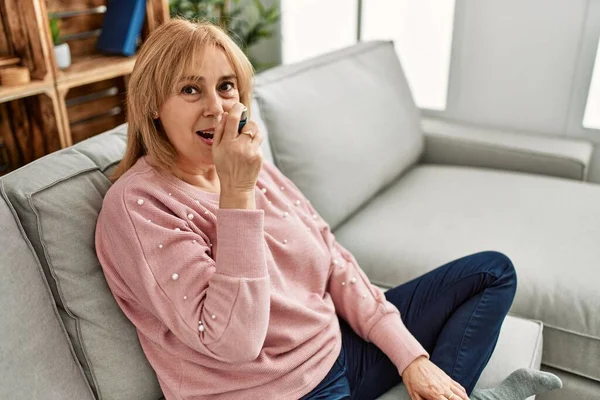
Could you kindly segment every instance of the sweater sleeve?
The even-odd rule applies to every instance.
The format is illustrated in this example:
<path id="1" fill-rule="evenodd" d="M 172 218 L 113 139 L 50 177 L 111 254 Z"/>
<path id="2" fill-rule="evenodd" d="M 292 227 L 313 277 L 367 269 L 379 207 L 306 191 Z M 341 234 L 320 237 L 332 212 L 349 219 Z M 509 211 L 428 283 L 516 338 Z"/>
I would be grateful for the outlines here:
<path id="1" fill-rule="evenodd" d="M 335 237 L 327 225 L 321 232 L 332 257 L 328 282 L 328 291 L 332 297 L 337 312 L 353 329 L 359 336 L 368 342 L 372 342 L 387 355 L 397 368 L 401 376 L 406 367 L 417 358 L 421 356 L 430 357 L 427 352 L 405 326 L 395 305 L 388 301 L 381 289 L 371 284 L 368 278 L 351 253 L 336 241 Z"/>
<path id="2" fill-rule="evenodd" d="M 213 247 L 207 236 L 191 228 L 194 211 L 180 217 L 150 194 L 145 195 L 126 193 L 104 201 L 96 231 L 96 249 L 111 290 L 129 318 L 136 326 L 148 323 L 148 315 L 152 315 L 168 328 L 167 334 L 160 334 L 154 340 L 179 341 L 196 351 L 220 361 L 230 363 L 243 363 L 258 358 L 267 333 L 270 309 L 270 281 L 266 263 L 263 235 L 264 223 L 264 210 L 217 209 L 217 240 Z"/>
<path id="3" fill-rule="evenodd" d="M 425 356 L 429 358 L 429 354 L 408 330 L 401 319 L 399 310 L 391 302 L 387 301 L 384 293 L 378 287 L 371 284 L 368 278 L 352 254 L 340 244 L 336 240 L 327 223 L 318 213 L 293 182 L 273 166 L 272 170 L 288 185 L 298 198 L 304 198 L 308 211 L 315 219 L 331 258 L 327 290 L 330 294 L 334 303 L 337 314 L 341 316 L 362 339 L 373 343 L 387 355 L 397 368 L 401 376 L 406 367 L 418 357 Z"/>
<path id="4" fill-rule="evenodd" d="M 338 315 L 342 317 L 359 336 L 368 342 L 372 342 L 387 355 L 397 368 L 401 376 L 408 364 L 421 356 L 429 357 L 428 353 L 408 330 L 401 319 L 399 311 L 391 302 L 387 301 L 384 293 L 377 287 L 371 284 L 368 278 L 352 254 L 336 241 L 335 237 L 326 221 L 322 218 L 291 179 L 286 176 L 275 166 L 267 163 L 265 167 L 274 177 L 289 187 L 295 198 L 302 199 L 308 212 L 312 217 L 319 230 L 331 257 L 329 265 L 327 290 L 331 296 Z"/>

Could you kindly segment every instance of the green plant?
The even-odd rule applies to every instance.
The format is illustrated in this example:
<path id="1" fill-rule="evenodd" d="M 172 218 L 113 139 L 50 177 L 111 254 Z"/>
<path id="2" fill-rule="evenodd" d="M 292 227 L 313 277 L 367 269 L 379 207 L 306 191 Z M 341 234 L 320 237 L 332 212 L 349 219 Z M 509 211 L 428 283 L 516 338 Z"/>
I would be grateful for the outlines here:
<path id="1" fill-rule="evenodd" d="M 270 7 L 265 7 L 260 0 L 252 0 L 251 6 L 242 6 L 239 0 L 170 0 L 170 12 L 172 17 L 181 17 L 192 20 L 206 20 L 222 27 L 240 47 L 249 58 L 256 69 L 259 70 L 272 66 L 259 63 L 248 54 L 248 49 L 262 40 L 273 36 L 275 24 L 279 21 L 280 15 L 279 9 L 277 4 Z M 247 4 L 248 0 L 241 0 Z"/>
<path id="2" fill-rule="evenodd" d="M 49 22 L 52 39 L 54 46 L 58 45 L 62 43 L 62 40 L 60 36 L 60 18 L 50 17 Z"/>

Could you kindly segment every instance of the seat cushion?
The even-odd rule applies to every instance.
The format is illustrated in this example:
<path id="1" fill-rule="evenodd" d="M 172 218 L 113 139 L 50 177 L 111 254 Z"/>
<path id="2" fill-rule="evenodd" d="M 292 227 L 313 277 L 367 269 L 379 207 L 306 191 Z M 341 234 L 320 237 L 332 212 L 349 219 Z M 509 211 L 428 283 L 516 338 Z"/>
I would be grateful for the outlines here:
<path id="1" fill-rule="evenodd" d="M 505 320 L 501 329 L 497 345 L 493 354 L 475 387 L 481 389 L 494 387 L 516 369 L 525 367 L 539 369 L 542 355 L 542 341 L 543 324 L 538 321 L 529 320 L 509 315 Z M 377 399 L 381 400 L 410 400 L 398 385 Z"/>
<path id="2" fill-rule="evenodd" d="M 126 125 L 85 141 L 73 147 L 49 155 L 33 162 L 3 177 L 7 194 L 10 199 L 43 267 L 45 275 L 80 363 L 92 388 L 99 399 L 143 400 L 160 398 L 162 393 L 155 374 L 141 349 L 135 328 L 120 310 L 110 291 L 95 253 L 94 240 L 96 222 L 103 198 L 110 185 L 106 172 L 120 160 L 125 149 Z M 63 398 L 78 398 L 70 395 Z"/>
<path id="3" fill-rule="evenodd" d="M 544 364 L 600 380 L 600 293 L 598 289 L 600 250 L 600 186 L 557 178 L 463 167 L 421 165 L 413 169 L 365 207 L 335 232 L 339 241 L 351 250 L 369 277 L 376 283 L 387 285 L 404 282 L 455 259 L 480 251 L 491 250 L 500 251 L 511 258 L 518 274 L 518 288 L 511 312 L 519 316 L 544 321 Z"/>
<path id="4" fill-rule="evenodd" d="M 0 399 L 44 399 L 55 400 L 70 399 L 93 400 L 93 394 L 74 353 L 45 279 L 39 262 L 14 213 L 6 201 L 2 180 L 0 180 L 0 225 L 2 229 L 0 236 L 1 255 L 0 260 L 0 307 Z"/>
<path id="5" fill-rule="evenodd" d="M 367 42 L 296 64 L 277 67 L 259 75 L 256 81 L 255 94 L 260 105 L 262 116 L 268 128 L 275 163 L 279 169 L 297 185 L 334 228 L 407 168 L 417 161 L 423 149 L 424 141 L 419 122 L 419 115 L 392 43 L 388 42 Z"/>

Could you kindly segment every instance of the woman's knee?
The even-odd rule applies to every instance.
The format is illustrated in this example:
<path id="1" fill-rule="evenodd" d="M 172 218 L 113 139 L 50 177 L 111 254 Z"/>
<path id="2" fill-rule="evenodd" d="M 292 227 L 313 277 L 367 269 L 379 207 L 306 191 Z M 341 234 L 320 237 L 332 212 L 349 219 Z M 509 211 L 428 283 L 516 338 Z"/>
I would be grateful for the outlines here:
<path id="1" fill-rule="evenodd" d="M 495 251 L 487 251 L 489 252 L 484 252 L 490 269 L 490 273 L 496 278 L 490 284 L 497 289 L 494 293 L 497 293 L 495 300 L 497 302 L 498 308 L 508 312 L 513 302 L 517 288 L 517 274 L 511 259 L 503 253 Z"/>
<path id="2" fill-rule="evenodd" d="M 482 263 L 486 266 L 488 272 L 496 277 L 496 279 L 501 281 L 503 285 L 512 289 L 515 293 L 517 289 L 517 272 L 511 259 L 505 254 L 498 251 L 489 250 L 479 253 L 486 261 Z"/>
<path id="3" fill-rule="evenodd" d="M 504 283 L 515 288 L 516 290 L 517 280 L 517 275 L 516 270 L 512 261 L 506 254 L 498 251 L 485 251 L 478 254 L 485 259 L 484 265 L 488 272 L 495 276 L 498 279 L 502 279 Z"/>

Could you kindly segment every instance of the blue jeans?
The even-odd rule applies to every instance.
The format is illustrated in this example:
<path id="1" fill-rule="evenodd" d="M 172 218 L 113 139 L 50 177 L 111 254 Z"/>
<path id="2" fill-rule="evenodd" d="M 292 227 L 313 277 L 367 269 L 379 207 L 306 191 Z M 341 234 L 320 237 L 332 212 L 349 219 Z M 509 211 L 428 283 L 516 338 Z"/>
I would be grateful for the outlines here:
<path id="1" fill-rule="evenodd" d="M 485 251 L 454 260 L 420 277 L 391 289 L 385 293 L 386 298 L 397 307 L 407 328 L 430 354 L 431 361 L 464 387 L 470 394 L 494 350 L 502 323 L 512 303 L 516 291 L 517 281 L 515 270 L 509 258 L 499 252 Z M 358 336 L 344 320 L 340 319 L 343 345 L 338 359 L 328 374 L 318 386 L 301 399 L 306 400 L 326 399 L 330 400 L 347 399 L 375 399 L 402 381 L 397 369 L 387 356 L 372 343 L 368 343 Z"/>

